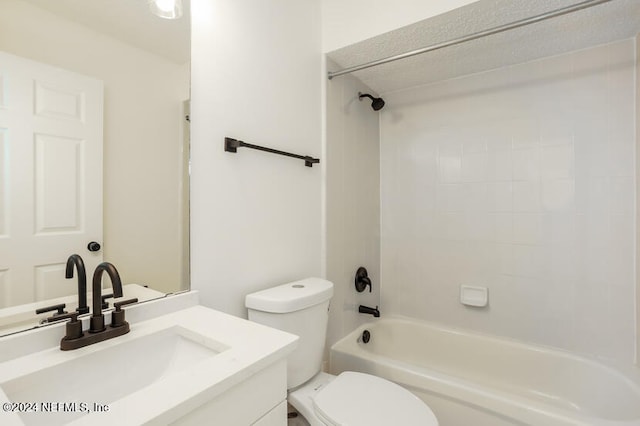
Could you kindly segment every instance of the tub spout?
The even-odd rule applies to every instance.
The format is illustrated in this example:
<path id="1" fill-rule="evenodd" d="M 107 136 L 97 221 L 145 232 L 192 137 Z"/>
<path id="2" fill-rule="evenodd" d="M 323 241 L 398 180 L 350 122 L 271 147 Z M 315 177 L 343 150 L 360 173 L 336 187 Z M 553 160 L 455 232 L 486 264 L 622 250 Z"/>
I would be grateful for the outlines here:
<path id="1" fill-rule="evenodd" d="M 377 305 L 375 308 L 368 307 L 363 305 L 360 305 L 358 310 L 360 314 L 361 313 L 370 314 L 377 318 L 380 317 L 380 312 Z"/>

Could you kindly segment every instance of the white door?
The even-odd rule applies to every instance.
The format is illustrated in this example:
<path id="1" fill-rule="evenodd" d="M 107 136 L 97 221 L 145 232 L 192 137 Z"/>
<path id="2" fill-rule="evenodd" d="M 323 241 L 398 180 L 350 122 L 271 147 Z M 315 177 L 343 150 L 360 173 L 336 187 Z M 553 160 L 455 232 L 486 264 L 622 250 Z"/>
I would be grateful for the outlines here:
<path id="1" fill-rule="evenodd" d="M 102 251 L 92 252 L 88 250 L 88 243 L 94 241 L 102 245 L 102 156 L 103 134 L 103 83 L 98 80 L 5 53 L 0 51 L 0 308 L 77 293 L 77 280 L 65 280 L 65 267 L 68 256 L 78 253 L 85 262 L 89 287 L 94 268 L 102 259 Z"/>

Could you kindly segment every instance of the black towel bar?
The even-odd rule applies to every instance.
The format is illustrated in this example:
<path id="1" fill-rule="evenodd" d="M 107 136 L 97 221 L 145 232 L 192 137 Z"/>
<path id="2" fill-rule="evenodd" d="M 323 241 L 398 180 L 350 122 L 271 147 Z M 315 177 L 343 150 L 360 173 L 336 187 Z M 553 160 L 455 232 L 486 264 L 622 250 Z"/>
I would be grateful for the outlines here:
<path id="1" fill-rule="evenodd" d="M 225 137 L 225 151 L 228 152 L 236 153 L 238 147 L 244 147 L 263 151 L 295 158 L 304 160 L 307 167 L 312 167 L 314 163 L 318 163 L 321 161 L 319 159 L 308 156 L 304 156 L 290 153 L 274 149 L 246 143 L 242 141 L 227 137 Z"/>

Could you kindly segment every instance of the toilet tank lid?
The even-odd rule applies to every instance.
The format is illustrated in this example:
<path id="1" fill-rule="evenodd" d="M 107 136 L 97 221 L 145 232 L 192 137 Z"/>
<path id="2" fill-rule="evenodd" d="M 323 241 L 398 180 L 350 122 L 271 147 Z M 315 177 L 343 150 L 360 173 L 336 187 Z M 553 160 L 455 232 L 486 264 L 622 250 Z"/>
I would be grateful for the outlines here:
<path id="1" fill-rule="evenodd" d="M 301 280 L 285 284 L 270 288 L 247 295 L 245 299 L 245 306 L 249 309 L 266 312 L 277 313 L 285 313 L 292 312 L 307 308 L 324 302 L 330 299 L 333 294 L 333 283 L 324 279 L 311 277 Z"/>

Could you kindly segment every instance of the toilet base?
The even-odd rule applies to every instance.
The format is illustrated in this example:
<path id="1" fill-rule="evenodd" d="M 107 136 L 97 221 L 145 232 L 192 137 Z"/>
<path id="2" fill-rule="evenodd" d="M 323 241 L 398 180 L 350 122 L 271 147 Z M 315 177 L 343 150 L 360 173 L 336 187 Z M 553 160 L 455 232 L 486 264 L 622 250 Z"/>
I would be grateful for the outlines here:
<path id="1" fill-rule="evenodd" d="M 287 397 L 288 403 L 296 409 L 306 420 L 310 426 L 325 426 L 327 425 L 316 416 L 313 405 L 313 397 L 328 384 L 336 378 L 336 376 L 323 372 L 320 372 L 307 382 L 289 392 Z"/>
<path id="2" fill-rule="evenodd" d="M 289 416 L 294 415 L 296 416 L 294 417 L 288 417 L 287 424 L 287 426 L 310 426 L 310 425 L 307 421 L 302 414 L 298 413 L 289 403 L 288 406 L 288 412 Z"/>

